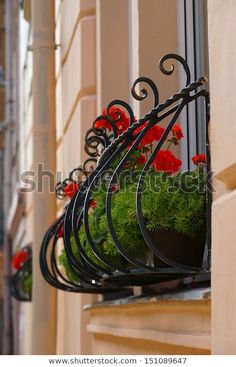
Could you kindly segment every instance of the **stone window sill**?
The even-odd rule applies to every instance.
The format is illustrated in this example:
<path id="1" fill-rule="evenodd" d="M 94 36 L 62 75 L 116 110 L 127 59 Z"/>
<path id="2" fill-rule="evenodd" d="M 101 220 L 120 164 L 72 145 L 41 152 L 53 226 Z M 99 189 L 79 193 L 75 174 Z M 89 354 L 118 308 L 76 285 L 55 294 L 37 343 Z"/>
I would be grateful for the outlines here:
<path id="1" fill-rule="evenodd" d="M 211 347 L 211 288 L 204 286 L 194 289 L 185 289 L 167 292 L 163 294 L 151 295 L 146 296 L 142 295 L 135 295 L 113 300 L 100 301 L 96 303 L 85 305 L 84 309 L 89 313 L 89 323 L 87 327 L 88 332 L 102 341 L 106 340 L 106 342 L 118 340 L 120 344 L 125 346 L 131 340 L 136 340 L 137 345 L 147 345 L 152 346 L 156 352 L 166 354 L 169 350 L 176 354 L 209 354 Z M 137 351 L 137 354 L 150 354 L 148 349 Z"/>

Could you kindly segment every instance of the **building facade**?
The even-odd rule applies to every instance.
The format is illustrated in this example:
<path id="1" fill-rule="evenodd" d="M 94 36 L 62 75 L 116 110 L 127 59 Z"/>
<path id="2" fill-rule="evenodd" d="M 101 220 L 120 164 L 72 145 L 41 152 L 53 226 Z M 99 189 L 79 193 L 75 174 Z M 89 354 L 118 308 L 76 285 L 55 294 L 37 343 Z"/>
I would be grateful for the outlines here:
<path id="1" fill-rule="evenodd" d="M 4 216 L 4 238 L 3 242 L 4 266 L 3 310 L 5 314 L 3 353 L 30 354 L 235 354 L 235 319 L 234 315 L 235 291 L 231 285 L 235 269 L 234 239 L 235 235 L 234 214 L 235 165 L 233 124 L 234 69 L 235 53 L 232 48 L 235 28 L 236 3 L 232 0 L 187 1 L 183 0 L 63 0 L 6 0 L 1 2 L 0 25 L 4 24 L 5 34 L 4 61 L 0 61 L 5 71 L 5 89 L 0 89 L 1 117 L 9 126 L 0 131 L 1 163 L 3 175 L 4 198 L 1 209 Z M 84 144 L 85 135 L 94 120 L 112 99 L 121 99 L 129 103 L 137 116 L 141 116 L 152 108 L 149 99 L 140 102 L 131 98 L 130 89 L 134 80 L 140 76 L 147 76 L 157 82 L 163 101 L 183 86 L 183 76 L 180 69 L 169 78 L 158 70 L 158 60 L 167 53 L 180 54 L 188 61 L 194 79 L 208 74 L 211 96 L 211 110 L 210 141 L 215 191 L 212 209 L 212 285 L 188 292 L 179 291 L 173 296 L 168 290 L 164 295 L 126 299 L 102 302 L 102 296 L 64 292 L 54 289 L 46 283 L 42 276 L 39 265 L 39 253 L 42 239 L 47 228 L 64 210 L 65 200 L 57 200 L 53 189 L 57 180 L 66 178 L 71 170 L 86 159 Z M 26 244 L 31 244 L 33 253 L 33 287 L 32 302 L 18 302 L 10 297 L 7 276 L 11 275 L 10 256 Z M 177 153 L 188 168 L 188 157 L 194 149 L 201 151 L 204 144 L 201 106 L 196 105 L 181 117 L 181 124 L 191 143 L 187 146 L 183 143 Z M 34 177 L 37 186 L 29 192 L 25 177 Z M 188 118 L 195 122 L 187 130 Z M 140 289 L 134 289 L 134 294 L 139 294 Z"/>

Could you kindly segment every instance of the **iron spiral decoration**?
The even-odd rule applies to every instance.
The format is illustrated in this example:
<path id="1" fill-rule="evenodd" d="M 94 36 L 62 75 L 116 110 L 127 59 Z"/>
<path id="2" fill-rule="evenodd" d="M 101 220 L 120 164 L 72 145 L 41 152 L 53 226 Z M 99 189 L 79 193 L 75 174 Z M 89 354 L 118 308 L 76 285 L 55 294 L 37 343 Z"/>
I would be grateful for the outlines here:
<path id="1" fill-rule="evenodd" d="M 81 167 L 76 170 L 83 174 L 83 179 L 76 181 L 72 175 L 57 186 L 56 191 L 58 197 L 63 198 L 64 186 L 71 182 L 79 183 L 77 192 L 66 205 L 64 213 L 49 228 L 43 240 L 40 256 L 40 264 L 42 273 L 47 282 L 57 288 L 67 291 L 91 293 L 103 293 L 116 292 L 131 286 L 156 283 L 161 281 L 209 271 L 210 258 L 206 264 L 194 265 L 171 258 L 158 244 L 158 236 L 154 240 L 147 227 L 143 212 L 143 198 L 146 179 L 158 153 L 162 148 L 184 108 L 192 102 L 202 98 L 205 102 L 206 162 L 206 174 L 210 173 L 210 158 L 208 132 L 209 114 L 209 94 L 203 87 L 207 80 L 205 76 L 191 83 L 191 76 L 189 68 L 186 62 L 181 56 L 173 54 L 167 54 L 160 60 L 159 65 L 161 72 L 167 75 L 171 75 L 175 69 L 173 65 L 168 69 L 166 65 L 171 60 L 180 63 L 186 74 L 186 85 L 178 92 L 159 104 L 159 92 L 155 83 L 147 77 L 140 77 L 133 84 L 131 92 L 134 99 L 142 101 L 150 96 L 150 90 L 153 103 L 152 109 L 137 121 L 132 110 L 126 102 L 119 100 L 111 101 L 104 112 L 93 123 L 92 128 L 88 130 L 85 139 L 85 151 L 91 158 Z M 164 121 L 165 129 L 159 140 L 153 146 L 140 170 L 135 170 L 129 177 L 135 184 L 135 191 L 133 197 L 135 210 L 129 215 L 137 217 L 137 231 L 142 237 L 145 249 L 142 254 L 136 254 L 129 249 L 129 243 L 124 244 L 120 239 L 122 230 L 118 233 L 114 217 L 114 199 L 119 191 L 122 176 L 125 181 L 130 173 L 129 165 L 143 141 L 148 135 L 153 127 L 160 126 Z M 76 281 L 70 279 L 63 273 L 58 265 L 58 253 L 59 233 L 63 226 L 63 243 L 59 245 L 64 249 L 68 265 Z M 210 221 L 211 193 L 206 191 L 206 233 L 201 257 L 207 251 L 210 255 Z M 113 247 L 117 262 L 110 254 L 108 250 L 104 252 L 103 243 L 99 233 L 95 233 L 92 220 L 103 224 L 101 232 Z M 101 209 L 97 208 L 96 216 L 91 217 L 91 204 L 100 194 L 102 204 Z M 87 170 L 86 166 L 92 158 L 93 170 Z M 125 117 L 125 129 L 120 129 L 120 122 Z M 128 212 L 124 212 L 119 214 L 128 217 Z"/>

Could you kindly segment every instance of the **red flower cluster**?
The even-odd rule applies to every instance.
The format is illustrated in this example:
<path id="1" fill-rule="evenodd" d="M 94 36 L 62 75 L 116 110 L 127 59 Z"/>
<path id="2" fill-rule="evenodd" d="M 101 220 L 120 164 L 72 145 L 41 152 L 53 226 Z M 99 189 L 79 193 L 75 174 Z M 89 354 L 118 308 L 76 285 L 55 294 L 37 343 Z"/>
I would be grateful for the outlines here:
<path id="1" fill-rule="evenodd" d="M 21 268 L 21 267 L 24 263 L 29 257 L 29 252 L 26 250 L 22 249 L 13 256 L 12 261 L 12 267 L 17 270 Z"/>
<path id="2" fill-rule="evenodd" d="M 117 120 L 115 119 L 119 118 L 119 120 L 115 122 L 115 126 L 116 126 L 118 131 L 118 135 L 119 135 L 123 132 L 129 127 L 130 121 L 123 110 L 118 107 L 114 106 L 112 106 L 109 111 L 109 115 L 113 120 Z M 101 120 L 96 121 L 95 126 L 97 128 L 102 128 L 102 127 L 111 131 L 112 129 L 111 125 L 108 120 L 104 119 L 99 119 Z M 107 110 L 105 109 L 103 109 L 102 114 L 104 116 L 108 115 L 107 114 Z"/>
<path id="3" fill-rule="evenodd" d="M 199 154 L 194 156 L 193 155 L 192 160 L 195 165 L 199 165 L 200 163 L 205 164 L 206 162 L 206 158 L 205 154 Z"/>
<path id="4" fill-rule="evenodd" d="M 91 198 L 89 208 L 92 209 L 94 209 L 96 206 L 96 202 L 93 198 L 92 200 Z"/>
<path id="5" fill-rule="evenodd" d="M 65 194 L 67 197 L 72 198 L 77 192 L 79 188 L 79 185 L 76 183 L 72 182 L 70 183 L 69 183 L 65 186 L 63 190 Z"/>
<path id="6" fill-rule="evenodd" d="M 179 124 L 175 124 L 172 128 L 172 132 L 174 136 L 177 140 L 179 140 L 184 137 L 182 130 Z"/>
<path id="7" fill-rule="evenodd" d="M 147 132 L 143 138 L 140 143 L 140 146 L 146 146 L 150 144 L 154 141 L 159 141 L 165 129 L 157 125 L 155 125 L 147 131 Z M 137 128 L 134 132 L 134 135 L 136 135 L 141 131 L 147 126 L 148 122 L 146 122 L 141 126 Z"/>
<path id="8" fill-rule="evenodd" d="M 167 150 L 159 150 L 152 164 L 153 167 L 158 171 L 164 171 L 170 174 L 177 172 L 180 167 L 182 163 L 182 161 L 176 158 L 171 151 Z"/>
<path id="9" fill-rule="evenodd" d="M 64 225 L 63 222 L 59 229 L 58 233 L 58 237 L 61 238 L 63 238 L 64 234 Z"/>
<path id="10" fill-rule="evenodd" d="M 146 162 L 146 158 L 144 154 L 140 153 L 140 154 L 135 163 L 138 165 L 144 165 Z"/>
<path id="11" fill-rule="evenodd" d="M 119 189 L 119 185 L 118 184 L 114 184 L 111 190 L 111 192 L 114 192 L 118 190 Z"/>

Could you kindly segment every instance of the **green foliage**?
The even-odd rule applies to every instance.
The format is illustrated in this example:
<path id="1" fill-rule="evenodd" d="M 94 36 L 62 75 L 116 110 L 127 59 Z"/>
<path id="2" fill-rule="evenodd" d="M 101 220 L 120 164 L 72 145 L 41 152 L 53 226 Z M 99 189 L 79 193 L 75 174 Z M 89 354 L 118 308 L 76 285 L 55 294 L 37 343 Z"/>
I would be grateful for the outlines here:
<path id="1" fill-rule="evenodd" d="M 141 203 L 142 203 L 142 212 L 144 219 L 146 228 L 150 231 L 154 231 L 158 229 L 171 231 L 181 233 L 193 238 L 200 228 L 204 226 L 205 218 L 205 174 L 197 169 L 188 173 L 169 176 L 162 172 L 158 172 L 153 169 L 150 169 L 144 181 Z M 141 233 L 138 222 L 136 212 L 136 199 L 137 179 L 127 174 L 123 174 L 118 185 L 115 192 L 112 196 L 112 218 L 117 237 L 120 243 L 128 253 L 132 253 L 137 258 L 141 259 L 146 258 L 148 252 L 148 248 Z M 106 186 L 105 181 L 101 184 L 97 185 L 93 195 L 96 205 L 94 209 L 90 209 L 89 216 L 89 226 L 92 238 L 98 249 L 108 259 L 115 265 L 122 264 L 123 259 L 114 244 L 108 230 L 108 226 L 105 212 Z M 89 258 L 97 264 L 104 268 L 105 266 L 96 256 L 89 245 L 83 224 L 79 232 L 80 240 Z M 69 279 L 72 279 L 64 251 L 60 257 L 60 263 L 64 266 Z M 73 247 L 73 251 L 76 255 L 76 245 L 74 239 L 72 239 Z"/>
<path id="2" fill-rule="evenodd" d="M 74 283 L 77 283 L 78 285 L 78 278 L 71 268 L 68 262 L 65 250 L 64 249 L 59 257 L 59 264 L 63 266 L 66 274 L 68 278 L 68 280 Z M 78 258 L 77 250 L 77 246 L 74 238 L 72 236 L 71 241 L 71 245 L 73 254 Z"/>
<path id="3" fill-rule="evenodd" d="M 166 230 L 181 233 L 188 236 L 193 237 L 204 224 L 205 218 L 205 176 L 202 172 L 192 171 L 183 175 L 179 174 L 175 176 L 167 176 L 162 173 L 152 173 L 148 175 L 150 191 L 147 187 L 142 198 L 142 212 L 145 219 L 147 229 L 153 231 L 157 229 Z"/>
<path id="4" fill-rule="evenodd" d="M 118 251 L 113 243 L 109 234 L 108 235 L 107 226 L 105 212 L 105 207 L 104 202 L 101 201 L 97 203 L 96 208 L 89 213 L 89 226 L 91 234 L 92 239 L 96 246 L 97 250 L 105 256 L 107 260 L 111 262 L 112 264 L 122 266 L 123 260 Z M 96 264 L 102 267 L 102 268 L 106 267 L 98 258 L 94 253 L 89 244 L 87 238 L 83 224 L 79 232 L 79 237 L 82 244 L 88 257 Z"/>
<path id="5" fill-rule="evenodd" d="M 28 294 L 30 297 L 32 293 L 32 270 L 30 271 L 26 271 L 24 272 L 24 276 L 22 282 L 22 288 L 25 294 Z"/>

